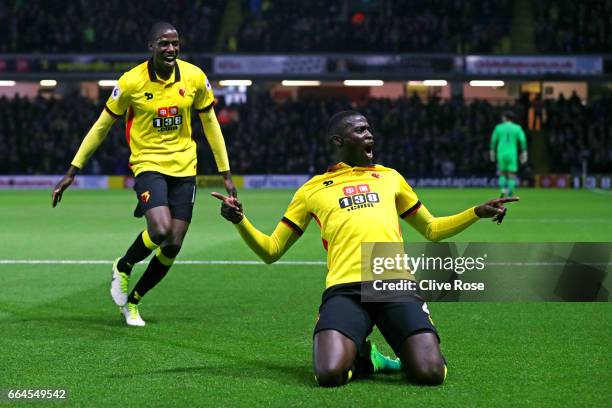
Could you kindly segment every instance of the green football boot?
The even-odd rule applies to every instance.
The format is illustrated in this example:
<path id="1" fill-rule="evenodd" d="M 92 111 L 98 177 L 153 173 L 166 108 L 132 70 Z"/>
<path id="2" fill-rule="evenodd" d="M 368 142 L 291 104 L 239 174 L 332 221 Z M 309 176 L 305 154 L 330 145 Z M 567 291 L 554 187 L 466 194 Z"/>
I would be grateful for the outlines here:
<path id="1" fill-rule="evenodd" d="M 394 359 L 388 356 L 383 355 L 377 348 L 375 344 L 374 344 L 367 340 L 366 344 L 370 345 L 370 359 L 372 363 L 374 369 L 374 373 L 381 372 L 397 372 L 401 371 L 401 363 L 399 358 Z"/>

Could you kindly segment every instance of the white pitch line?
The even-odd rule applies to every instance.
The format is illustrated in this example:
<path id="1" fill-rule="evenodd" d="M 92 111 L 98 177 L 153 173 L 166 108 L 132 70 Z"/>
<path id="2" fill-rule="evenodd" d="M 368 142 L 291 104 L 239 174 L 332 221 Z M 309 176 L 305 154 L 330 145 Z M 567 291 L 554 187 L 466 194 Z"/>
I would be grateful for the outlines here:
<path id="1" fill-rule="evenodd" d="M 46 260 L 0 259 L 0 264 L 8 265 L 23 264 L 48 264 L 52 265 L 56 264 L 79 265 L 108 264 L 112 264 L 114 260 Z M 173 263 L 177 264 L 198 265 L 265 265 L 265 263 L 261 261 L 219 260 L 180 260 Z M 276 261 L 274 265 L 326 265 L 326 262 L 322 261 Z"/>

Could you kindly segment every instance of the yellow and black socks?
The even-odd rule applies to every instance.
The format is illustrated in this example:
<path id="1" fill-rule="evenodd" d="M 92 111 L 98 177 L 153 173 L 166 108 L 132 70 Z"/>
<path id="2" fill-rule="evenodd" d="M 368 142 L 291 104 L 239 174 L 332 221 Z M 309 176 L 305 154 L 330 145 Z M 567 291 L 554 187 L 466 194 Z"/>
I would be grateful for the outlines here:
<path id="1" fill-rule="evenodd" d="M 139 262 L 148 257 L 152 251 L 156 249 L 159 245 L 152 240 L 146 228 L 136 239 L 129 248 L 124 256 L 119 261 L 117 265 L 118 270 L 129 275 L 134 265 Z"/>
<path id="2" fill-rule="evenodd" d="M 140 300 L 145 294 L 159 283 L 163 279 L 174 262 L 174 258 L 170 258 L 164 255 L 162 249 L 158 248 L 155 255 L 151 260 L 146 270 L 128 297 L 128 303 L 138 304 Z"/>

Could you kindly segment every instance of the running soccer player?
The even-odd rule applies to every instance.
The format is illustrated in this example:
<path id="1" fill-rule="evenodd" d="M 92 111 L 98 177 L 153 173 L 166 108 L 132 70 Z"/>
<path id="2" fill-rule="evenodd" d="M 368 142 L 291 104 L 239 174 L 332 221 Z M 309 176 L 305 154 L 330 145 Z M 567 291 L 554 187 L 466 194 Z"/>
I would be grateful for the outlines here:
<path id="1" fill-rule="evenodd" d="M 493 163 L 497 160 L 498 173 L 498 182 L 500 189 L 501 197 L 513 196 L 517 182 L 518 161 L 517 158 L 517 148 L 519 144 L 521 149 L 520 158 L 521 165 L 527 162 L 528 155 L 525 135 L 520 125 L 514 123 L 514 113 L 510 111 L 505 111 L 502 116 L 502 122 L 496 126 L 491 137 L 490 148 L 490 158 Z"/>
<path id="2" fill-rule="evenodd" d="M 303 233 L 312 218 L 319 224 L 324 247 L 327 251 L 328 272 L 317 324 L 314 330 L 314 373 L 320 386 L 339 386 L 364 373 L 364 365 L 359 363 L 368 353 L 366 339 L 375 324 L 400 359 L 402 367 L 411 381 L 421 384 L 442 384 L 447 374 L 446 364 L 440 350 L 438 333 L 431 320 L 426 306 L 421 299 L 409 294 L 402 301 L 382 302 L 363 302 L 361 296 L 361 243 L 366 242 L 403 242 L 398 225 L 398 215 L 429 240 L 437 241 L 455 235 L 481 218 L 492 218 L 499 223 L 506 212 L 505 203 L 519 200 L 514 197 L 493 200 L 448 217 L 433 217 L 401 175 L 393 169 L 372 164 L 374 138 L 365 117 L 356 111 L 346 111 L 335 114 L 330 120 L 328 133 L 336 149 L 339 163 L 329 168 L 326 173 L 314 177 L 297 190 L 284 216 L 270 236 L 259 231 L 248 220 L 239 201 L 216 193 L 212 195 L 222 201 L 221 215 L 234 224 L 242 238 L 253 251 L 267 263 L 275 262 L 290 248 Z"/>
<path id="3" fill-rule="evenodd" d="M 121 310 L 127 324 L 131 326 L 144 326 L 145 322 L 139 314 L 138 305 L 141 298 L 161 281 L 172 265 L 180 250 L 191 220 L 195 200 L 196 144 L 192 138 L 191 121 L 191 108 L 195 109 L 202 123 L 207 140 L 213 152 L 218 170 L 222 174 L 225 187 L 231 198 L 237 195 L 232 179 L 224 139 L 213 108 L 215 102 L 210 83 L 201 69 L 178 58 L 180 46 L 178 33 L 172 24 L 161 22 L 153 25 L 147 38 L 152 57 L 121 76 L 98 119 L 85 137 L 66 174 L 55 187 L 52 194 L 53 208 L 61 201 L 63 192 L 70 186 L 78 172 L 104 140 L 111 127 L 118 118 L 125 115 L 126 137 L 131 153 L 129 163 L 135 177 L 134 189 L 138 200 L 134 215 L 146 218 L 147 226 L 136 238 L 123 257 L 117 258 L 112 267 L 111 296 Z M 153 251 L 157 251 L 143 274 L 132 290 L 128 292 L 130 274 L 134 265 L 148 257 Z"/>

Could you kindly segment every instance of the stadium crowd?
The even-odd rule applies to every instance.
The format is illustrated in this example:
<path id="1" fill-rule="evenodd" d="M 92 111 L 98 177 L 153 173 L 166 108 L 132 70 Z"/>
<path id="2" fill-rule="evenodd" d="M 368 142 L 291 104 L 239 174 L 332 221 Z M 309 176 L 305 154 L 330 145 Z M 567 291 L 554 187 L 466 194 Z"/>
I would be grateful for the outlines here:
<path id="1" fill-rule="evenodd" d="M 13 99 L 0 97 L 0 174 L 62 174 L 74 156 L 83 138 L 102 110 L 102 105 L 98 105 L 76 94 L 60 99 L 49 99 L 41 97 L 31 100 L 17 97 Z M 103 145 L 89 162 L 86 173 L 95 174 L 128 174 L 127 159 L 129 155 L 129 150 L 122 135 L 123 126 L 114 126 Z"/>
<path id="2" fill-rule="evenodd" d="M 482 53 L 494 52 L 504 38 L 509 38 L 514 9 L 511 0 L 442 0 L 340 1 L 311 0 L 306 8 L 301 0 L 241 0 L 242 16 L 237 29 L 226 38 L 225 50 L 232 52 L 368 52 L 384 50 L 388 52 L 423 52 Z M 55 0 L 9 0 L 0 2 L 0 52 L 22 53 L 27 52 L 143 52 L 148 27 L 157 20 L 171 21 L 179 30 L 186 49 L 192 52 L 208 52 L 216 50 L 219 35 L 226 35 L 221 26 L 228 2 L 221 0 L 181 0 L 153 3 L 143 0 L 110 0 L 104 1 L 84 0 L 64 2 L 60 14 Z M 612 47 L 612 0 L 543 0 L 529 3 L 533 7 L 534 41 L 538 52 L 566 52 L 573 53 L 608 52 Z"/>
<path id="3" fill-rule="evenodd" d="M 588 162 L 588 171 L 595 173 L 612 173 L 612 95 L 609 94 L 599 99 L 590 102 L 585 106 L 575 94 L 568 99 L 563 94 L 556 100 L 547 100 L 544 105 L 545 127 L 549 133 L 549 140 L 550 152 L 553 158 L 551 171 L 556 172 L 570 172 L 577 173 L 581 171 L 583 161 Z"/>
<path id="4" fill-rule="evenodd" d="M 182 41 L 193 50 L 203 52 L 212 50 L 219 28 L 225 5 L 224 0 L 177 0 L 153 3 L 146 0 L 108 0 L 102 1 L 86 0 L 63 2 L 58 13 L 58 2 L 54 0 L 10 0 L 0 2 L 0 52 L 43 52 L 47 53 L 96 52 L 145 52 L 147 33 L 152 24 L 158 21 L 171 21 L 179 28 Z"/>
<path id="5" fill-rule="evenodd" d="M 314 1 L 307 7 L 303 7 L 300 0 L 264 1 L 254 7 L 251 1 L 243 1 L 246 16 L 237 35 L 237 45 L 229 45 L 230 50 L 257 52 L 276 52 L 317 51 L 329 52 L 346 51 L 354 52 L 386 50 L 392 52 L 423 52 L 491 52 L 502 36 L 509 34 L 508 16 L 511 12 L 511 2 L 506 0 L 488 0 L 482 1 L 468 0 L 459 2 L 451 0 L 398 0 L 386 2 L 375 10 L 363 12 L 351 10 L 342 2 Z M 278 36 L 279 26 L 288 31 Z"/>
<path id="6" fill-rule="evenodd" d="M 612 0 L 584 0 L 580 1 L 566 0 L 544 0 L 534 2 L 535 12 L 535 39 L 537 50 L 541 52 L 582 53 L 593 53 L 610 52 L 612 48 Z"/>
<path id="7" fill-rule="evenodd" d="M 505 109 L 513 108 L 519 118 L 526 118 L 526 107 L 517 102 L 514 106 L 495 106 L 485 101 L 462 102 L 431 99 L 426 103 L 415 96 L 401 100 L 371 99 L 358 109 L 368 117 L 376 136 L 375 160 L 411 176 L 445 176 L 490 175 L 494 173 L 494 165 L 488 161 L 489 135 Z M 232 169 L 236 174 L 295 173 L 316 173 L 324 170 L 333 160 L 325 129 L 327 118 L 336 111 L 351 108 L 349 101 L 336 100 L 306 99 L 281 103 L 273 101 L 267 94 L 254 94 L 245 105 L 217 106 L 230 156 Z M 33 100 L 0 98 L 0 174 L 61 174 L 72 158 L 85 134 L 103 107 L 75 94 L 61 99 L 37 98 Z M 584 106 L 577 98 L 546 100 L 543 129 L 550 137 L 551 170 L 558 172 L 579 171 L 582 158 L 588 159 L 590 171 L 612 171 L 612 96 Z M 122 124 L 116 124 L 104 143 L 86 167 L 85 174 L 129 174 L 128 161 L 129 153 Z M 194 137 L 198 141 L 200 173 L 215 174 L 214 162 L 198 121 L 194 119 Z"/>

